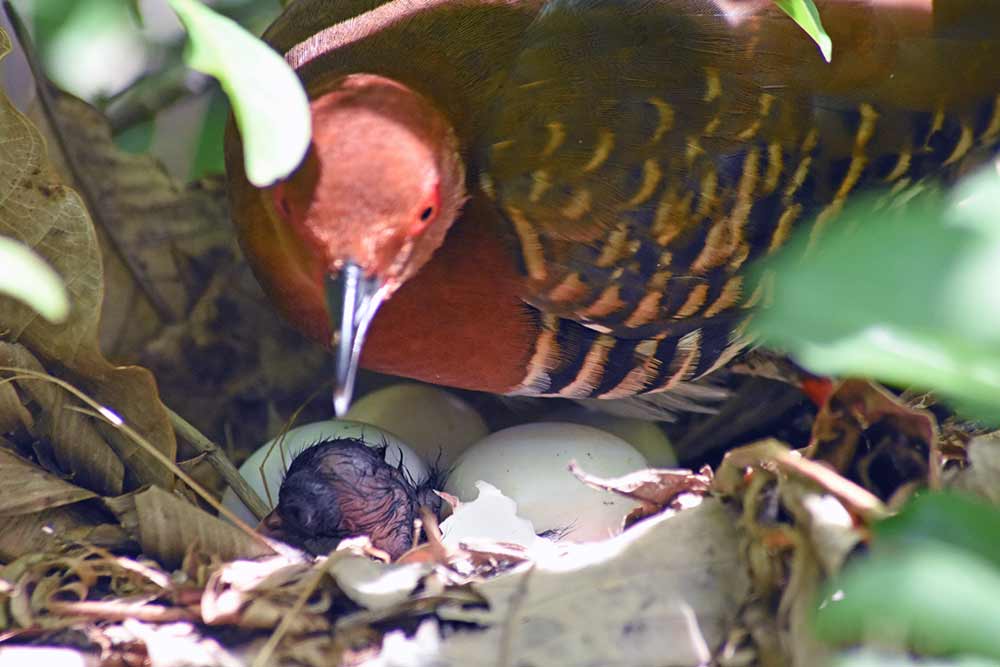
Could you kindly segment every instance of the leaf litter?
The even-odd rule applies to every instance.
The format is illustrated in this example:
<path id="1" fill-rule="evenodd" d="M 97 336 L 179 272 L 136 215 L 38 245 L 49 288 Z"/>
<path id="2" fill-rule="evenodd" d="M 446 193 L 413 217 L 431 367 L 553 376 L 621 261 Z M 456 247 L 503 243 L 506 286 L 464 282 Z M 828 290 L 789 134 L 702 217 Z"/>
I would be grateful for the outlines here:
<path id="1" fill-rule="evenodd" d="M 606 481 L 572 467 L 581 482 L 625 496 L 637 505 L 622 534 L 599 543 L 571 544 L 526 534 L 513 505 L 498 492 L 485 495 L 513 529 L 491 537 L 454 530 L 459 513 L 483 509 L 464 502 L 440 527 L 429 513 L 421 519 L 429 539 L 393 563 L 361 537 L 343 541 L 336 551 L 314 558 L 215 517 L 206 492 L 183 471 L 202 472 L 198 464 L 169 466 L 51 377 L 81 387 L 99 408 L 107 405 L 172 464 L 175 458 L 174 432 L 149 370 L 113 367 L 99 350 L 149 362 L 166 396 L 178 396 L 207 379 L 191 371 L 201 356 L 229 349 L 240 363 L 207 382 L 213 400 L 201 425 L 213 434 L 236 414 L 224 403 L 258 398 L 262 386 L 291 397 L 326 371 L 281 352 L 289 334 L 277 331 L 253 287 L 232 301 L 233 275 L 243 276 L 218 196 L 209 189 L 180 189 L 153 161 L 118 154 L 98 111 L 46 87 L 47 122 L 52 136 L 86 138 L 86 143 L 61 142 L 62 162 L 87 203 L 59 181 L 43 157 L 42 137 L 5 99 L 0 102 L 0 127 L 11 140 L 0 147 L 0 233 L 25 241 L 51 262 L 67 282 L 74 303 L 70 320 L 60 327 L 46 323 L 18 304 L 0 301 L 0 367 L 0 415 L 0 660 L 82 660 L 87 664 L 212 665 L 593 665 L 817 665 L 831 654 L 809 631 L 809 615 L 821 586 L 871 540 L 871 522 L 890 514 L 918 488 L 957 488 L 997 502 L 999 466 L 988 436 L 973 439 L 961 429 L 943 429 L 932 415 L 869 383 L 851 380 L 837 385 L 813 422 L 808 447 L 796 450 L 773 438 L 733 449 L 714 470 L 648 470 Z M 216 332 L 265 321 L 258 348 Z M 195 419 L 203 393 L 170 405 Z M 263 380 L 293 366 L 299 369 L 283 388 Z M 144 323 L 139 334 L 122 335 L 133 317 Z M 166 212 L 175 211 L 188 228 L 170 227 Z M 277 411 L 269 408 L 259 432 L 271 427 Z"/>

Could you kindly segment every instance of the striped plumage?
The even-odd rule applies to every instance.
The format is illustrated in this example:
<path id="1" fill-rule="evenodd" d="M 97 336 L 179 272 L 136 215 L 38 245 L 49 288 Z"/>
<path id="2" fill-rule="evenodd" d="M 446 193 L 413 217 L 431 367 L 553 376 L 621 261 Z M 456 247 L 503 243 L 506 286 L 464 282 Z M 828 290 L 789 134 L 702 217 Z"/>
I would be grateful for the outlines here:
<path id="1" fill-rule="evenodd" d="M 809 39 L 769 2 L 708 0 L 552 0 L 548 2 L 400 2 L 403 15 L 366 37 L 363 23 L 341 24 L 308 41 L 322 26 L 376 5 L 369 0 L 334 9 L 314 0 L 298 0 L 269 34 L 317 92 L 351 71 L 388 75 L 428 96 L 455 126 L 467 168 L 469 203 L 435 257 L 377 315 L 363 362 L 382 370 L 449 384 L 509 393 L 609 398 L 660 391 L 725 364 L 745 343 L 740 326 L 763 292 L 748 287 L 741 272 L 751 260 L 778 250 L 797 226 L 808 224 L 817 243 L 851 194 L 879 186 L 902 196 L 927 176 L 950 178 L 993 152 L 1000 130 L 1000 11 L 986 0 L 840 0 L 817 3 L 834 43 L 834 63 L 826 65 Z M 251 259 L 287 314 L 320 339 L 328 336 L 319 305 L 296 303 L 280 285 L 281 277 L 261 228 L 281 227 L 258 212 L 254 193 L 237 182 L 233 201 Z M 521 303 L 515 315 L 503 304 L 476 311 L 472 299 L 494 298 L 493 291 Z M 448 282 L 471 293 L 449 302 Z M 491 344 L 490 337 L 507 338 L 511 344 Z"/>

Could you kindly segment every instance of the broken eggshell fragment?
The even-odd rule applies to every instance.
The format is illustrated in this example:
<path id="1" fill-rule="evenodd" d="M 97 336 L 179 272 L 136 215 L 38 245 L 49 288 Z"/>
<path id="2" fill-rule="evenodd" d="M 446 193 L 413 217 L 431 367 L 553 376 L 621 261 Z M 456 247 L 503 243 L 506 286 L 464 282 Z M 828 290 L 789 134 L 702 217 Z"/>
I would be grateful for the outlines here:
<path id="1" fill-rule="evenodd" d="M 415 486 L 423 485 L 431 476 L 430 467 L 408 445 L 392 434 L 369 424 L 345 420 L 331 420 L 309 424 L 292 429 L 282 437 L 274 438 L 254 452 L 240 467 L 239 471 L 272 511 L 278 502 L 280 487 L 287 471 L 293 460 L 305 450 L 323 441 L 342 439 L 356 439 L 373 448 L 385 447 L 384 454 L 385 463 L 394 468 L 399 466 L 402 460 L 402 467 Z M 258 521 L 231 489 L 226 489 L 222 501 L 225 506 L 250 525 L 256 525 Z"/>
<path id="2" fill-rule="evenodd" d="M 614 477 L 647 468 L 649 464 L 638 450 L 620 438 L 593 427 L 568 423 L 548 422 L 519 425 L 493 433 L 466 450 L 449 473 L 444 490 L 465 502 L 474 501 L 479 494 L 476 482 L 484 480 L 516 503 L 518 516 L 530 521 L 538 532 L 554 531 L 567 539 L 578 542 L 603 539 L 619 533 L 624 519 L 635 503 L 612 493 L 587 487 L 568 471 L 568 464 L 574 459 L 585 472 L 604 477 Z"/>
<path id="3" fill-rule="evenodd" d="M 481 480 L 475 483 L 478 494 L 476 498 L 470 502 L 459 502 L 450 515 L 440 525 L 443 545 L 459 547 L 463 539 L 489 540 L 532 547 L 544 539 L 538 536 L 532 522 L 520 516 L 515 502 L 501 493 L 497 488 Z"/>

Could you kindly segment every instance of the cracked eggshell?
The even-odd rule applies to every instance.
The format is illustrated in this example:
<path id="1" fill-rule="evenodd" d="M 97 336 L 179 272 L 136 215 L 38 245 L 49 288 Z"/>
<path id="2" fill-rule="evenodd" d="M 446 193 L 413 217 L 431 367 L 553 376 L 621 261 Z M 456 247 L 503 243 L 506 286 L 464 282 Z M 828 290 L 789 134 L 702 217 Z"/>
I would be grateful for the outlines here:
<path id="1" fill-rule="evenodd" d="M 321 441 L 342 438 L 356 438 L 373 447 L 386 446 L 386 462 L 393 466 L 399 465 L 401 459 L 417 486 L 430 477 L 430 467 L 414 450 L 393 434 L 368 424 L 345 420 L 330 420 L 305 425 L 292 429 L 276 444 L 279 438 L 272 439 L 254 452 L 240 467 L 239 472 L 272 510 L 277 503 L 279 490 L 286 471 L 292 460 L 305 449 Z M 231 489 L 227 488 L 223 495 L 222 504 L 252 526 L 259 522 Z"/>
<path id="2" fill-rule="evenodd" d="M 547 422 L 520 425 L 493 433 L 466 450 L 450 472 L 444 490 L 467 502 L 475 500 L 478 493 L 475 482 L 486 481 L 516 503 L 518 515 L 531 521 L 537 531 L 561 531 L 566 539 L 579 542 L 603 539 L 619 533 L 624 519 L 635 503 L 611 493 L 587 487 L 569 472 L 568 465 L 572 459 L 586 472 L 603 477 L 614 477 L 647 468 L 649 464 L 638 450 L 620 438 L 593 427 L 562 422 Z"/>
<path id="3" fill-rule="evenodd" d="M 518 513 L 516 503 L 487 482 L 476 481 L 477 497 L 470 502 L 461 502 L 439 526 L 442 534 L 442 545 L 458 547 L 463 540 L 475 539 L 490 540 L 521 545 L 531 548 L 544 539 L 538 536 L 531 522 Z"/>
<path id="4" fill-rule="evenodd" d="M 446 390 L 430 386 L 410 383 L 401 383 L 382 388 L 366 395 L 355 402 L 346 415 L 347 419 L 371 424 L 396 435 L 412 447 L 427 461 L 444 468 L 451 464 L 468 447 L 488 434 L 488 428 L 479 413 L 462 399 Z"/>

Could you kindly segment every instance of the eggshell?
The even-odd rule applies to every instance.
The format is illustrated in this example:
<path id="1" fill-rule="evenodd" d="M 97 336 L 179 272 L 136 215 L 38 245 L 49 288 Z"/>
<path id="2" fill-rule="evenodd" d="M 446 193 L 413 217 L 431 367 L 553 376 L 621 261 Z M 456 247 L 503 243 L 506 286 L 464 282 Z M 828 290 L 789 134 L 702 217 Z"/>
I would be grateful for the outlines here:
<path id="1" fill-rule="evenodd" d="M 516 503 L 487 482 L 476 481 L 478 495 L 472 502 L 462 502 L 440 525 L 442 536 L 442 545 L 458 547 L 463 540 L 474 539 L 485 539 L 531 547 L 541 540 L 531 522 L 518 514 Z"/>
<path id="2" fill-rule="evenodd" d="M 547 416 L 546 421 L 561 421 L 591 426 L 620 437 L 641 452 L 651 467 L 658 468 L 671 468 L 677 465 L 676 455 L 669 440 L 657 423 L 640 419 L 627 418 L 580 407 L 572 407 L 555 412 Z"/>
<path id="3" fill-rule="evenodd" d="M 646 460 L 636 449 L 620 438 L 593 427 L 570 423 L 548 422 L 520 425 L 493 433 L 469 448 L 457 461 L 445 484 L 446 491 L 467 502 L 477 498 L 476 482 L 482 480 L 494 486 L 517 504 L 517 514 L 530 521 L 538 532 L 553 530 L 563 532 L 565 538 L 575 541 L 588 541 L 602 539 L 620 532 L 622 521 L 635 504 L 617 495 L 587 487 L 567 470 L 572 459 L 586 472 L 603 477 L 615 477 L 648 467 Z"/>
<path id="4" fill-rule="evenodd" d="M 331 420 L 304 425 L 291 430 L 276 444 L 277 438 L 273 439 L 258 449 L 244 462 L 239 471 L 272 510 L 277 503 L 279 489 L 285 473 L 292 460 L 305 449 L 323 440 L 339 438 L 357 438 L 374 447 L 386 445 L 386 463 L 397 466 L 401 460 L 417 485 L 426 481 L 430 475 L 429 466 L 407 445 L 393 434 L 370 425 L 347 420 Z M 232 490 L 227 488 L 221 503 L 251 525 L 256 525 L 257 520 Z"/>
<path id="5" fill-rule="evenodd" d="M 481 416 L 469 404 L 450 392 L 431 386 L 409 383 L 387 386 L 357 400 L 346 415 L 347 419 L 371 424 L 396 435 L 414 449 L 427 461 L 444 468 L 448 466 L 469 446 L 487 435 L 489 431 Z"/>

